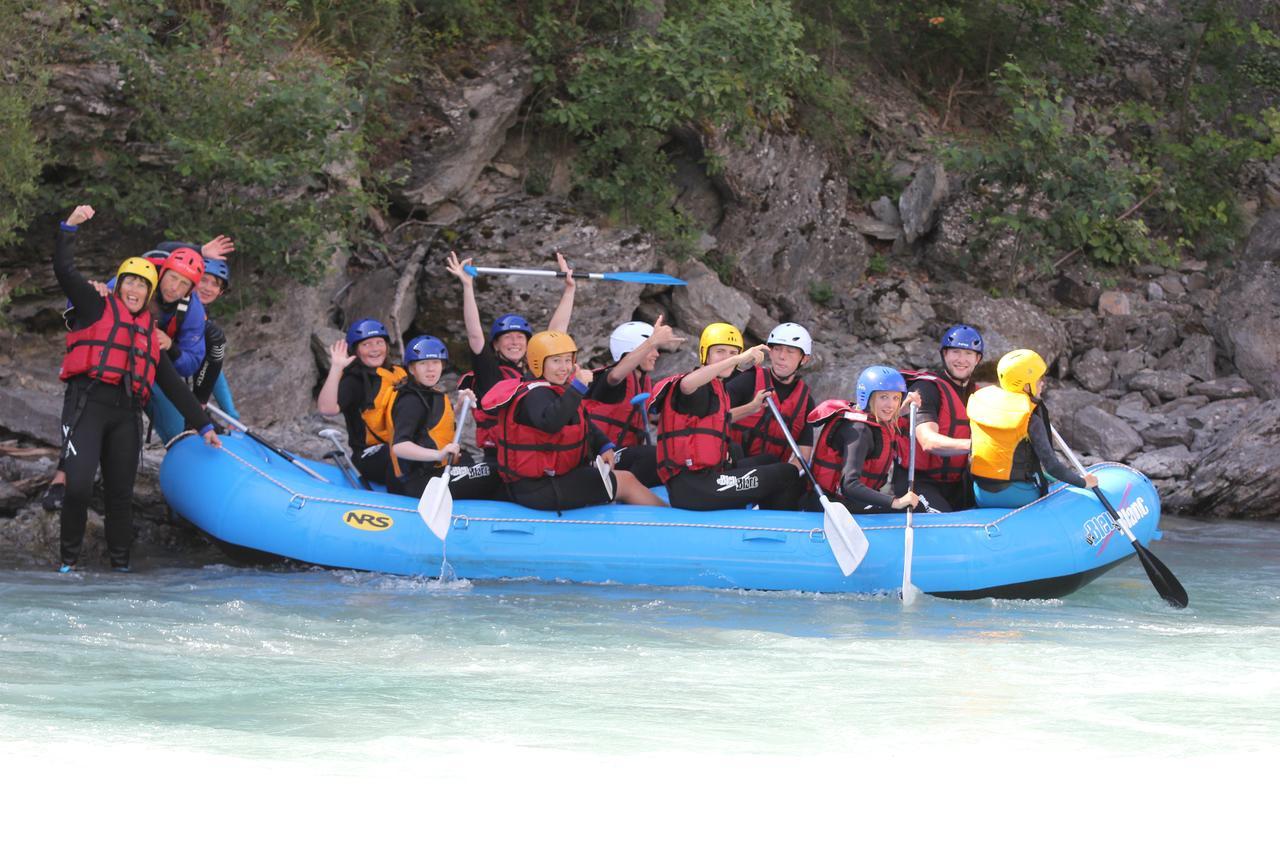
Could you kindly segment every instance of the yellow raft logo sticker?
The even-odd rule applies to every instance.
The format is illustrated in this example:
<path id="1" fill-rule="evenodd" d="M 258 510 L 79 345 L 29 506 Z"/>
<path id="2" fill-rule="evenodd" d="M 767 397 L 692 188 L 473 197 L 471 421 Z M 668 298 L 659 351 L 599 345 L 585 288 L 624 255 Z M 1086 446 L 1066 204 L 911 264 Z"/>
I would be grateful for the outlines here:
<path id="1" fill-rule="evenodd" d="M 381 531 L 389 529 L 393 526 L 393 519 L 389 516 L 382 513 L 366 510 L 349 510 L 343 516 L 343 520 L 348 526 L 365 531 Z"/>

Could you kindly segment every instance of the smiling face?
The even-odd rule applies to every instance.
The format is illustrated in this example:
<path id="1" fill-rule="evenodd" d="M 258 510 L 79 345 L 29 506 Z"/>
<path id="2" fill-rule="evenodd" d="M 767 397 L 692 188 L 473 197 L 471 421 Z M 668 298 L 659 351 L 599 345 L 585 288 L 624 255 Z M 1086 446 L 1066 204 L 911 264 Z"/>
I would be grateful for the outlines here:
<path id="1" fill-rule="evenodd" d="M 493 340 L 493 347 L 497 353 L 511 363 L 515 364 L 524 359 L 527 349 L 528 337 L 521 331 L 507 331 Z"/>
<path id="2" fill-rule="evenodd" d="M 191 291 L 194 283 L 174 270 L 166 270 L 161 277 L 159 284 L 159 289 L 162 301 L 166 303 L 173 303 L 185 298 Z"/>
<path id="3" fill-rule="evenodd" d="M 947 373 L 958 382 L 963 384 L 969 380 L 981 359 L 980 354 L 972 350 L 957 348 L 946 348 L 941 351 Z"/>
<path id="4" fill-rule="evenodd" d="M 427 387 L 433 387 L 439 382 L 443 371 L 444 362 L 439 359 L 424 359 L 409 364 L 409 370 L 415 380 L 420 384 Z"/>
<path id="5" fill-rule="evenodd" d="M 212 303 L 223 293 L 224 285 L 222 279 L 209 273 L 204 273 L 196 289 L 197 298 L 206 306 Z"/>
<path id="6" fill-rule="evenodd" d="M 741 352 L 741 348 L 728 344 L 715 344 L 708 348 L 707 353 L 707 365 L 720 363 L 727 359 L 735 357 Z"/>
<path id="7" fill-rule="evenodd" d="M 868 405 L 871 413 L 881 424 L 890 424 L 897 418 L 897 414 L 902 402 L 903 393 L 895 391 L 874 391 L 871 396 Z"/>
<path id="8" fill-rule="evenodd" d="M 646 354 L 639 365 L 639 369 L 643 372 L 647 373 L 653 371 L 661 354 L 656 347 Z"/>
<path id="9" fill-rule="evenodd" d="M 800 348 L 783 344 L 770 344 L 769 349 L 769 357 L 771 370 L 775 378 L 785 383 L 789 382 L 800 366 L 807 362 L 808 358 Z"/>
<path id="10" fill-rule="evenodd" d="M 385 363 L 388 351 L 388 345 L 386 339 L 379 337 L 373 337 L 359 342 L 356 346 L 356 354 L 362 364 L 370 368 L 382 367 Z"/>
<path id="11" fill-rule="evenodd" d="M 136 314 L 143 310 L 149 297 L 150 287 L 149 283 L 139 275 L 125 274 L 117 280 L 115 291 L 120 299 L 131 313 Z"/>
<path id="12" fill-rule="evenodd" d="M 543 362 L 543 379 L 555 385 L 563 385 L 570 381 L 576 371 L 576 353 L 564 353 L 546 357 Z"/>

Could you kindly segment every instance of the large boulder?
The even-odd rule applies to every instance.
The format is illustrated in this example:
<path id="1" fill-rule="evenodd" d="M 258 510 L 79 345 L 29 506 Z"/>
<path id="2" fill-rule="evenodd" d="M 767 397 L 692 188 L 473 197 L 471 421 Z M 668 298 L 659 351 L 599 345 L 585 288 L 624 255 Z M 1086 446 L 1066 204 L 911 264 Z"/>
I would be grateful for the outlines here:
<path id="1" fill-rule="evenodd" d="M 464 206 L 467 193 L 496 154 L 502 149 L 508 131 L 518 119 L 520 106 L 531 90 L 532 64 L 525 49 L 508 43 L 499 43 L 454 81 L 437 74 L 425 78 L 423 96 L 392 107 L 406 114 L 400 118 L 408 131 L 400 143 L 406 157 L 390 171 L 404 187 L 396 192 L 402 202 L 431 212 L 445 203 Z"/>
<path id="2" fill-rule="evenodd" d="M 1214 329 L 1217 339 L 1240 373 L 1266 398 L 1280 396 L 1280 261 L 1242 262 L 1231 273 L 1222 287 Z"/>
<path id="3" fill-rule="evenodd" d="M 1095 406 L 1087 406 L 1073 412 L 1054 411 L 1056 424 L 1067 442 L 1075 449 L 1095 457 L 1112 461 L 1123 461 L 1144 445 L 1139 433 L 1123 419 Z"/>
<path id="4" fill-rule="evenodd" d="M 562 252 L 573 267 L 586 271 L 617 270 L 648 271 L 657 268 L 656 250 L 649 236 L 635 228 L 599 227 L 583 214 L 559 200 L 527 199 L 455 223 L 450 246 L 439 240 L 430 247 L 419 279 L 418 312 L 413 324 L 416 329 L 442 337 L 453 353 L 469 353 L 462 317 L 460 285 L 445 269 L 444 259 L 454 247 L 463 259 L 475 252 L 480 266 L 555 269 L 555 252 Z M 608 356 L 608 338 L 616 324 L 632 320 L 644 292 L 662 292 L 661 288 L 578 278 L 569 330 L 584 360 Z M 510 312 L 523 314 L 536 330 L 545 329 L 563 293 L 561 279 L 497 275 L 480 277 L 476 284 L 476 296 L 484 328 L 499 315 Z"/>
<path id="5" fill-rule="evenodd" d="M 1215 364 L 1216 356 L 1216 348 L 1212 338 L 1204 334 L 1191 334 L 1181 344 L 1161 357 L 1156 366 L 1161 370 L 1176 370 L 1188 374 L 1195 380 L 1208 381 L 1214 379 L 1217 375 Z"/>
<path id="6" fill-rule="evenodd" d="M 1196 454 L 1183 445 L 1176 445 L 1138 454 L 1130 461 L 1131 465 L 1152 479 L 1184 478 L 1194 465 Z"/>
<path id="7" fill-rule="evenodd" d="M 687 286 L 674 288 L 672 296 L 673 324 L 697 333 L 708 324 L 716 322 L 727 322 L 745 331 L 752 314 L 753 303 L 746 295 L 723 284 L 716 273 L 704 264 L 696 260 L 685 263 L 676 275 L 688 282 Z"/>
<path id="8" fill-rule="evenodd" d="M 837 291 L 849 289 L 861 280 L 869 254 L 867 243 L 848 218 L 849 184 L 812 142 L 801 136 L 760 133 L 737 145 L 720 138 L 708 142 L 708 148 L 721 159 L 723 169 L 715 176 L 727 201 L 724 219 L 714 233 L 721 253 L 734 260 L 731 284 L 781 319 L 812 324 L 817 311 L 807 296 L 812 285 L 825 285 Z"/>
<path id="9" fill-rule="evenodd" d="M 936 221 L 939 208 L 949 192 L 949 185 L 946 171 L 940 162 L 932 161 L 922 166 L 900 197 L 898 206 L 905 240 L 912 244 L 931 231 Z"/>
<path id="10" fill-rule="evenodd" d="M 1280 443 L 1280 400 L 1272 399 L 1254 409 L 1218 442 L 1215 447 L 1201 457 L 1193 471 L 1188 503 L 1190 511 L 1222 517 L 1280 518 L 1280 453 L 1275 452 Z"/>
<path id="11" fill-rule="evenodd" d="M 0 427 L 7 431 L 31 438 L 50 446 L 60 446 L 61 441 L 60 428 L 63 397 L 63 388 L 56 383 L 42 382 L 27 376 L 15 376 L 0 385 Z"/>
<path id="12" fill-rule="evenodd" d="M 1113 377 L 1113 369 L 1110 359 L 1104 351 L 1097 347 L 1092 347 L 1083 356 L 1072 363 L 1072 374 L 1077 381 L 1088 390 L 1096 392 L 1102 390 L 1110 385 Z"/>
<path id="13" fill-rule="evenodd" d="M 1033 349 L 1041 355 L 1049 366 L 1070 350 L 1064 323 L 1021 298 L 994 298 L 969 285 L 954 282 L 934 288 L 934 311 L 943 323 L 962 322 L 976 326 L 985 338 L 985 359 L 993 363 L 1010 350 L 1023 348 Z"/>

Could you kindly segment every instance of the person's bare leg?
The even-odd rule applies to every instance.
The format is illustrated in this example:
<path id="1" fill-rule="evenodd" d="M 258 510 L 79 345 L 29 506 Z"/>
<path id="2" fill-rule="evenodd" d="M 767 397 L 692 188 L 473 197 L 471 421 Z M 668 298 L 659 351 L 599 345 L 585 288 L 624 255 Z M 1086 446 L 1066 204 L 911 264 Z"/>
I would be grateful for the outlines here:
<path id="1" fill-rule="evenodd" d="M 617 481 L 617 501 L 626 504 L 648 506 L 668 506 L 665 502 L 641 483 L 630 471 L 615 471 L 614 474 Z"/>

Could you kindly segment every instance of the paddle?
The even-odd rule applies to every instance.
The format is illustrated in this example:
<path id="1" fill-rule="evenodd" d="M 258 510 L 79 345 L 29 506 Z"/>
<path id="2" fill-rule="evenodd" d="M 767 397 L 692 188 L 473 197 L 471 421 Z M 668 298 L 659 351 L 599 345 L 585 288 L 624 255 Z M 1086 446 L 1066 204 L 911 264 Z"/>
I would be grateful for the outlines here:
<path id="1" fill-rule="evenodd" d="M 1123 531 L 1135 550 L 1151 582 L 1158 593 L 1168 604 L 1177 609 L 1185 608 L 1189 602 L 1189 596 L 1181 584 L 1166 565 L 1139 542 L 1099 486 L 1095 486 L 1092 490 L 1100 500 L 1116 527 Z M 1082 476 L 1086 473 L 1082 464 L 1055 428 L 1051 427 L 1053 438 Z"/>
<path id="2" fill-rule="evenodd" d="M 344 433 L 332 428 L 326 428 L 318 433 L 319 437 L 326 438 L 334 445 L 335 450 L 326 455 L 326 458 L 332 457 L 353 488 L 371 490 L 371 488 L 352 463 L 346 449 L 340 440 Z"/>
<path id="3" fill-rule="evenodd" d="M 785 438 L 819 496 L 824 515 L 824 530 L 827 541 L 843 574 L 847 576 L 852 574 L 866 555 L 869 545 L 864 533 L 843 504 L 830 501 L 818 483 L 789 430 L 772 396 L 765 399 Z"/>
<path id="4" fill-rule="evenodd" d="M 452 460 L 445 459 L 445 468 L 442 473 L 430 479 L 418 503 L 417 512 L 429 529 L 443 542 L 446 538 L 451 526 L 453 502 L 450 487 L 449 466 Z M 472 407 L 472 401 L 468 396 L 461 404 L 455 428 L 456 441 L 461 436 Z"/>
<path id="5" fill-rule="evenodd" d="M 574 270 L 572 274 L 576 278 L 583 278 L 619 282 L 675 286 L 687 285 L 686 281 L 666 274 L 645 272 L 582 272 Z M 566 272 L 549 270 L 513 268 L 499 268 L 477 267 L 468 265 L 463 267 L 464 271 L 473 277 L 479 274 L 521 276 L 555 277 L 562 278 L 566 276 Z"/>
<path id="6" fill-rule="evenodd" d="M 634 407 L 638 409 L 645 435 L 646 443 L 651 446 L 656 444 L 649 419 L 648 402 L 652 395 L 650 392 L 641 392 L 632 397 L 629 402 Z"/>
<path id="7" fill-rule="evenodd" d="M 206 408 L 218 416 L 231 426 L 243 432 L 249 437 L 264 447 L 270 450 L 302 470 L 312 477 L 322 482 L 329 483 L 330 481 L 302 462 L 295 456 L 289 452 L 273 445 L 265 439 L 251 430 L 244 424 L 228 414 L 212 403 L 207 403 Z"/>
<path id="8" fill-rule="evenodd" d="M 914 538 L 914 530 L 912 524 L 912 507 L 909 503 L 906 508 L 906 522 L 904 530 L 904 557 L 902 591 L 901 595 L 904 608 L 912 606 L 918 598 L 918 591 L 911 580 Z M 916 445 L 915 432 L 918 407 L 913 402 L 910 407 L 909 424 L 909 454 L 908 491 L 913 491 L 916 465 Z"/>

